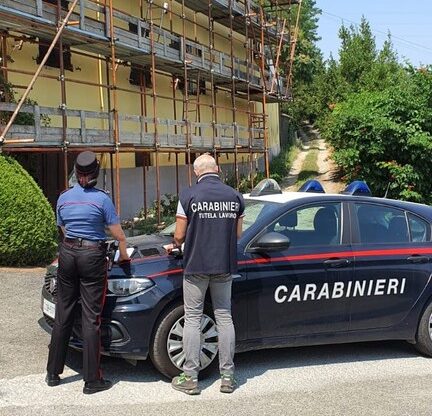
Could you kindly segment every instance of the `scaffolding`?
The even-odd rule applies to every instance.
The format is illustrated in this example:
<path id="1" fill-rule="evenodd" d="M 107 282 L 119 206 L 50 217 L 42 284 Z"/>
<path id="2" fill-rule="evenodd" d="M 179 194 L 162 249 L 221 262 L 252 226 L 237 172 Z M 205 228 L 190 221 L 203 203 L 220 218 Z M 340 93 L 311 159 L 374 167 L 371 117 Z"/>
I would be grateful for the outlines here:
<path id="1" fill-rule="evenodd" d="M 181 0 L 157 3 L 153 0 L 137 0 L 141 12 L 137 16 L 114 7 L 113 0 L 1 0 L 0 9 L 1 53 L 1 73 L 6 81 L 11 73 L 34 77 L 18 103 L 0 102 L 0 111 L 13 113 L 9 124 L 0 127 L 0 151 L 14 153 L 34 152 L 41 153 L 55 152 L 63 154 L 64 187 L 67 187 L 70 160 L 68 155 L 84 150 L 91 150 L 109 156 L 113 199 L 120 211 L 120 153 L 138 153 L 153 158 L 156 171 L 156 193 L 159 208 L 161 196 L 160 159 L 162 154 L 175 156 L 176 190 L 178 194 L 180 155 L 188 166 L 188 183 L 192 181 L 192 162 L 196 153 L 211 152 L 217 160 L 224 154 L 233 156 L 235 180 L 239 184 L 239 157 L 247 159 L 250 181 L 253 186 L 254 157 L 264 157 L 265 175 L 269 176 L 268 104 L 291 100 L 292 69 L 298 32 L 301 0 L 265 1 L 239 0 Z M 8 40 L 48 46 L 35 74 L 26 69 L 8 67 Z M 75 84 L 88 85 L 105 91 L 108 108 L 95 111 L 67 108 L 67 87 Z M 59 107 L 25 104 L 24 100 L 37 77 L 56 80 L 60 83 L 61 101 Z M 94 60 L 99 68 L 98 82 L 66 76 L 65 49 L 74 54 Z M 118 66 L 126 66 L 138 72 L 138 89 L 120 87 L 117 78 Z M 139 94 L 141 107 L 133 114 L 119 112 L 119 93 Z M 58 76 L 40 72 L 54 48 L 59 49 Z M 33 125 L 16 125 L 11 122 L 18 112 L 30 114 Z M 170 102 L 173 118 L 158 118 L 161 102 Z M 44 125 L 42 115 L 61 118 L 61 123 L 56 126 Z M 144 210 L 148 207 L 147 194 L 146 161 L 143 165 Z M 160 79 L 171 84 L 171 94 L 158 92 Z M 218 102 L 217 97 L 222 91 L 230 95 L 230 105 Z M 231 113 L 231 122 L 218 122 L 221 112 Z M 200 31 L 208 34 L 207 44 L 196 35 Z M 216 49 L 217 44 L 229 42 L 229 47 Z M 245 50 L 243 57 L 236 56 L 240 47 Z M 281 65 L 283 50 L 289 58 Z M 294 7 L 298 17 L 290 19 Z M 202 94 L 209 95 L 209 100 L 202 100 Z M 105 65 L 105 83 L 102 69 Z M 203 112 L 210 115 L 204 120 Z M 192 26 L 193 36 L 188 35 Z"/>

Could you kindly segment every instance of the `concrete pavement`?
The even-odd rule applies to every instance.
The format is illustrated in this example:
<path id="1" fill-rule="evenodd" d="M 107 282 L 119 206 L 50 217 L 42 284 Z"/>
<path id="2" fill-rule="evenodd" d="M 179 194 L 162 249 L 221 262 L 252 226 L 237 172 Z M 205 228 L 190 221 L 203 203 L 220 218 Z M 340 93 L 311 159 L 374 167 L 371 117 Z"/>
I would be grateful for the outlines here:
<path id="1" fill-rule="evenodd" d="M 111 390 L 90 396 L 82 395 L 83 382 L 80 375 L 81 354 L 71 351 L 61 386 L 50 388 L 44 383 L 48 336 L 36 323 L 40 317 L 40 292 L 43 270 L 13 271 L 0 269 L 0 280 L 2 287 L 0 325 L 0 415 L 81 415 L 168 415 L 309 415 L 432 415 L 432 360 L 419 356 L 412 346 L 403 342 L 370 343 L 259 351 L 241 354 L 236 357 L 237 373 L 240 388 L 231 395 L 220 394 L 217 373 L 202 381 L 203 393 L 199 396 L 191 397 L 172 390 L 169 383 L 158 374 L 148 362 L 141 362 L 136 366 L 119 359 L 103 358 L 104 375 L 116 383 Z"/>

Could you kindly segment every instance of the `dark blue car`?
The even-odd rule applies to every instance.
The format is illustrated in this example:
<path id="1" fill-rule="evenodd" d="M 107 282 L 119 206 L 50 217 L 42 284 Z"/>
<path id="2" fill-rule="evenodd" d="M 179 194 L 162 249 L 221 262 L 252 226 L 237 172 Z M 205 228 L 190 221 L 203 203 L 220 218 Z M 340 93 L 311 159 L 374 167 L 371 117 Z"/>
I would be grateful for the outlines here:
<path id="1" fill-rule="evenodd" d="M 261 195 L 247 195 L 243 234 L 238 243 L 238 273 L 234 277 L 232 306 L 236 332 L 236 352 L 267 348 L 395 339 L 412 342 L 422 354 L 432 355 L 432 246 L 431 237 L 432 207 L 424 205 L 368 196 L 298 192 Z M 130 267 L 124 268 L 115 265 L 110 272 L 103 324 L 103 347 L 107 355 L 139 360 L 150 358 L 157 369 L 169 378 L 179 373 L 184 360 L 183 344 L 182 255 L 167 255 L 162 246 L 171 241 L 172 227 L 156 235 L 137 237 L 128 241 L 135 249 Z M 211 312 L 211 298 L 208 299 L 202 324 L 201 365 L 203 369 L 215 361 L 217 353 L 217 328 Z M 48 267 L 42 294 L 43 321 L 47 329 L 52 326 L 56 299 L 56 264 Z M 80 313 L 78 309 L 71 346 L 80 348 Z"/>

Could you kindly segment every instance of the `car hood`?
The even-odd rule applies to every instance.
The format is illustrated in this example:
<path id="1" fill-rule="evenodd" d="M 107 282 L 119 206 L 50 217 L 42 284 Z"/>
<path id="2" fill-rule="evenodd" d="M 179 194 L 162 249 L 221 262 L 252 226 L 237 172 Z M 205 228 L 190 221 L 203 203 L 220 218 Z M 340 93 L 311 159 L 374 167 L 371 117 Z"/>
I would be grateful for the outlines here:
<path id="1" fill-rule="evenodd" d="M 162 245 L 168 244 L 172 242 L 172 236 L 161 234 L 151 234 L 149 235 L 141 235 L 127 238 L 127 247 L 135 247 L 135 251 L 131 258 L 135 261 L 136 260 L 148 258 L 158 258 L 167 254 Z M 56 275 L 58 266 L 58 257 L 51 264 L 47 266 L 47 274 Z"/>
<path id="2" fill-rule="evenodd" d="M 134 247 L 137 253 L 132 258 L 143 258 L 156 255 L 165 255 L 166 253 L 164 249 L 163 250 L 163 245 L 171 243 L 172 239 L 171 235 L 155 234 L 149 235 L 143 235 L 132 237 L 127 238 L 127 243 L 128 247 Z"/>

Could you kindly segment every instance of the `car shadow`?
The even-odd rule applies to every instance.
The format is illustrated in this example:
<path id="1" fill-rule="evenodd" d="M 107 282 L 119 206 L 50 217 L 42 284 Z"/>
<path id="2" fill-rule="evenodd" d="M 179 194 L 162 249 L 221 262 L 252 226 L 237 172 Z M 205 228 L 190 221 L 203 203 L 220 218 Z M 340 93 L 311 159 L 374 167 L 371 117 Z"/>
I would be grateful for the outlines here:
<path id="1" fill-rule="evenodd" d="M 157 382 L 163 380 L 168 380 L 161 375 L 153 366 L 150 360 L 140 361 L 132 361 L 114 357 L 102 356 L 101 359 L 101 366 L 104 378 L 111 380 L 115 384 L 120 381 L 141 382 Z M 67 366 L 78 373 L 74 381 L 78 379 L 82 379 L 82 373 L 83 369 L 82 364 L 82 352 L 69 348 L 67 356 L 66 365 Z"/>
<path id="2" fill-rule="evenodd" d="M 322 366 L 334 364 L 338 364 L 373 361 L 378 361 L 390 359 L 417 358 L 419 354 L 412 345 L 404 341 L 382 341 L 378 342 L 370 342 L 343 344 L 337 344 L 313 346 L 261 350 L 244 353 L 236 355 L 236 377 L 239 385 L 245 384 L 250 380 L 263 374 L 269 370 L 296 368 L 315 366 Z"/>
<path id="3" fill-rule="evenodd" d="M 326 345 L 272 349 L 266 349 L 235 354 L 235 360 L 236 372 L 235 376 L 239 386 L 244 385 L 249 381 L 264 374 L 269 370 L 297 368 L 313 366 L 323 366 L 331 364 L 337 364 L 395 359 L 417 358 L 419 354 L 413 346 L 403 341 L 383 341 L 377 342 Z M 169 383 L 171 380 L 160 374 L 153 366 L 150 360 L 140 361 L 132 363 L 124 359 L 102 356 L 102 368 L 105 377 L 111 380 L 114 384 L 120 381 L 141 383 L 164 382 Z M 66 365 L 81 374 L 64 379 L 72 382 L 82 378 L 82 353 L 69 348 Z M 202 389 L 206 389 L 218 381 L 220 377 L 216 365 L 212 371 L 205 371 L 200 377 L 200 385 Z"/>

